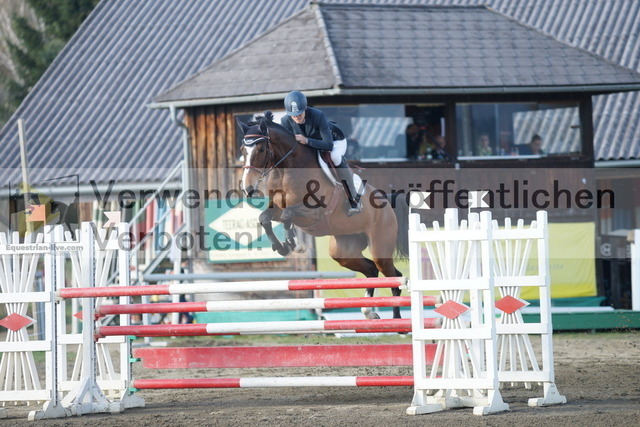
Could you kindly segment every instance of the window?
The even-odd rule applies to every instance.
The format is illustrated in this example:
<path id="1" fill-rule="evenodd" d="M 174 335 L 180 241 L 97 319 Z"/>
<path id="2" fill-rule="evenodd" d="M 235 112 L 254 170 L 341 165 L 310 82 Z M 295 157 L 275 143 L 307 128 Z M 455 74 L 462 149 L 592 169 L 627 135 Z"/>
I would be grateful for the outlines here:
<path id="1" fill-rule="evenodd" d="M 364 104 L 343 106 L 317 106 L 331 122 L 335 122 L 348 139 L 347 159 L 365 162 L 392 162 L 421 161 L 437 159 L 432 153 L 438 143 L 445 140 L 444 105 Z M 253 114 L 242 114 L 234 116 L 245 123 L 256 118 Z M 273 111 L 275 121 L 280 122 L 281 117 L 285 114 L 284 110 Z M 236 141 L 238 148 L 242 142 L 242 134 L 236 131 Z"/>
<path id="2" fill-rule="evenodd" d="M 538 157 L 549 155 L 559 155 L 578 154 L 582 152 L 582 139 L 578 103 L 460 103 L 456 105 L 456 119 L 457 143 L 459 159 L 464 160 L 480 158 L 498 158 L 503 156 Z"/>
<path id="3" fill-rule="evenodd" d="M 436 143 L 439 138 L 444 136 L 444 106 L 438 105 L 370 104 L 361 104 L 352 106 L 323 106 L 319 107 L 330 121 L 334 121 L 347 137 L 349 147 L 346 157 L 351 160 L 359 160 L 365 162 L 387 162 L 429 159 Z M 412 134 L 411 138 L 407 137 L 408 131 Z"/>

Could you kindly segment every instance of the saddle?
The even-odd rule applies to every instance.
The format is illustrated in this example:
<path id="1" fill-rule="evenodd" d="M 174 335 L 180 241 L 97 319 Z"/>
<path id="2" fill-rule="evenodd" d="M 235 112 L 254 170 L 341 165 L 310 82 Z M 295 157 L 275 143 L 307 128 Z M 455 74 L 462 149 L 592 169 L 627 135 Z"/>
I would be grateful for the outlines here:
<path id="1" fill-rule="evenodd" d="M 336 171 L 336 165 L 334 165 L 332 160 L 330 151 L 322 151 L 318 150 L 318 161 L 321 168 L 332 182 L 335 186 L 338 182 L 338 177 Z"/>
<path id="2" fill-rule="evenodd" d="M 321 168 L 334 185 L 339 185 L 339 178 L 336 172 L 336 165 L 334 165 L 332 160 L 330 151 L 326 151 L 318 150 L 318 161 Z M 332 136 L 332 141 L 340 141 L 346 138 L 344 134 L 334 121 L 329 121 L 329 126 Z M 354 180 L 358 180 L 359 184 L 359 176 L 357 179 L 354 172 Z"/>
<path id="3" fill-rule="evenodd" d="M 322 151 L 318 150 L 318 162 L 321 168 L 327 177 L 332 183 L 335 186 L 341 185 L 338 178 L 336 171 L 336 167 L 333 163 L 331 159 L 331 151 Z M 358 174 L 354 172 L 353 174 L 354 184 L 357 188 L 361 188 L 362 184 L 362 180 Z"/>
<path id="4" fill-rule="evenodd" d="M 332 222 L 332 217 L 340 202 L 344 200 L 345 194 L 342 186 L 336 172 L 336 168 L 331 159 L 331 152 L 318 150 L 317 158 L 321 169 L 333 185 L 334 187 L 325 210 L 323 214 L 317 222 L 305 228 L 307 232 L 315 233 L 315 235 L 330 235 L 334 233 Z M 353 178 L 356 188 L 362 188 L 362 180 L 358 174 L 354 173 Z"/>

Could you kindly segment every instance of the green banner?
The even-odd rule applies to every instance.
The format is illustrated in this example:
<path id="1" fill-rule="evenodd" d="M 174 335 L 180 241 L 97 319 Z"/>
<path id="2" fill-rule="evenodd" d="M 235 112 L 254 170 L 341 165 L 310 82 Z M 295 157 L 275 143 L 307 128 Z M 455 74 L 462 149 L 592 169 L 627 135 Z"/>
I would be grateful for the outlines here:
<path id="1" fill-rule="evenodd" d="M 259 216 L 266 208 L 269 200 L 264 198 L 239 199 L 212 200 L 207 201 L 204 212 L 205 220 L 205 232 L 204 241 L 209 254 L 209 262 L 216 263 L 265 261 L 285 260 L 278 253 L 272 250 L 270 242 L 259 222 Z M 274 231 L 280 240 L 284 240 L 284 229 L 282 224 L 274 223 Z"/>

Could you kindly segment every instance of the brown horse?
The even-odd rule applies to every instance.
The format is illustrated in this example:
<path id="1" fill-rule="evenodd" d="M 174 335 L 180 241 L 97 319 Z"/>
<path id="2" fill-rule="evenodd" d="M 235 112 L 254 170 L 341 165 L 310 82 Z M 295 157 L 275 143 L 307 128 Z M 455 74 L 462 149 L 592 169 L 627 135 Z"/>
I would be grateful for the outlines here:
<path id="1" fill-rule="evenodd" d="M 293 134 L 274 122 L 271 112 L 267 112 L 258 121 L 245 124 L 237 120 L 244 136 L 242 150 L 245 162 L 242 180 L 243 190 L 248 197 L 260 194 L 269 196 L 269 205 L 258 219 L 272 243 L 273 249 L 282 255 L 287 255 L 299 247 L 294 225 L 312 236 L 331 235 L 329 251 L 331 257 L 344 267 L 363 274 L 367 277 L 377 277 L 380 271 L 386 277 L 403 275 L 394 267 L 394 252 L 402 256 L 407 256 L 407 227 L 403 225 L 399 234 L 397 224 L 406 224 L 407 211 L 405 203 L 399 203 L 403 208 L 394 210 L 388 200 L 382 198 L 371 185 L 366 185 L 361 197 L 363 207 L 360 213 L 349 218 L 346 214 L 347 198 L 341 184 L 334 182 L 324 173 L 319 164 L 316 150 L 297 142 Z M 283 222 L 286 233 L 286 242 L 280 242 L 273 232 L 271 221 Z M 368 308 L 362 311 L 369 318 L 378 318 L 377 314 Z M 361 252 L 369 246 L 373 260 L 365 258 Z M 399 307 L 393 307 L 393 318 L 400 318 Z M 400 296 L 400 289 L 392 287 L 392 295 Z M 374 289 L 367 289 L 367 296 L 373 296 Z"/>

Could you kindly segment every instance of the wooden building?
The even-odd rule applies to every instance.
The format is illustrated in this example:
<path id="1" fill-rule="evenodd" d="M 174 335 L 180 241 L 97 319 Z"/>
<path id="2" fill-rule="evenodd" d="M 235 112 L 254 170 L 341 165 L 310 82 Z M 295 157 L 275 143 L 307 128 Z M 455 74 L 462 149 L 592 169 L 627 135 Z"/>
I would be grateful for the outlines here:
<path id="1" fill-rule="evenodd" d="M 590 169 L 594 164 L 592 110 L 592 95 L 639 89 L 640 75 L 587 52 L 570 47 L 485 7 L 374 6 L 312 4 L 266 33 L 155 99 L 155 107 L 184 108 L 191 144 L 191 153 L 197 189 L 227 191 L 238 187 L 240 158 L 236 118 L 246 120 L 268 108 L 281 115 L 284 95 L 291 90 L 303 90 L 312 106 L 321 108 L 330 119 L 335 121 L 359 149 L 350 156 L 366 169 L 365 173 L 378 187 L 409 191 L 408 184 L 428 182 L 438 177 L 460 175 L 462 170 L 481 169 L 482 182 L 476 179 L 472 170 L 467 175 L 475 187 L 490 187 L 505 176 L 505 170 L 522 180 L 533 174 L 530 190 L 551 188 L 560 176 L 562 188 L 576 192 L 583 188 L 595 191 Z M 594 215 L 594 210 L 584 209 L 572 198 L 569 208 L 564 202 L 551 215 L 561 220 Z M 410 123 L 417 126 L 423 142 L 416 152 L 409 153 L 404 134 Z M 444 137 L 449 159 L 434 160 L 429 152 L 440 137 Z M 541 135 L 543 153 L 524 153 L 534 133 Z M 481 149 L 478 142 L 482 136 L 489 138 L 488 148 Z M 538 193 L 538 205 L 544 205 L 544 194 Z M 485 28 L 492 28 L 491 37 L 485 36 Z M 521 205 L 525 210 L 537 207 Z"/>

